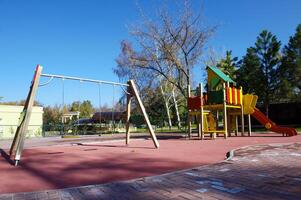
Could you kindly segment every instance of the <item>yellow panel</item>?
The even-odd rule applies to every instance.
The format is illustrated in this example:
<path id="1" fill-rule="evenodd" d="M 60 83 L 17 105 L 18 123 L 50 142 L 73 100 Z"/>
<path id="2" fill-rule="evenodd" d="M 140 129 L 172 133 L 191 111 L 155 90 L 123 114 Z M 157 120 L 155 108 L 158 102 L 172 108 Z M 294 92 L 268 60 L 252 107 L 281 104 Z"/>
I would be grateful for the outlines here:
<path id="1" fill-rule="evenodd" d="M 208 120 L 209 124 L 208 122 L 209 126 L 208 129 L 211 130 L 215 130 L 216 128 L 216 123 L 214 117 L 212 113 L 211 112 L 208 116 Z"/>
<path id="2" fill-rule="evenodd" d="M 247 95 L 243 95 L 243 100 L 244 110 L 244 114 L 252 114 L 254 112 L 254 108 L 255 108 L 258 97 L 258 96 L 250 94 L 245 94 Z"/>
<path id="3" fill-rule="evenodd" d="M 238 92 L 236 88 L 234 88 L 235 93 L 234 94 L 234 103 L 236 106 L 238 102 L 237 99 L 237 92 Z"/>

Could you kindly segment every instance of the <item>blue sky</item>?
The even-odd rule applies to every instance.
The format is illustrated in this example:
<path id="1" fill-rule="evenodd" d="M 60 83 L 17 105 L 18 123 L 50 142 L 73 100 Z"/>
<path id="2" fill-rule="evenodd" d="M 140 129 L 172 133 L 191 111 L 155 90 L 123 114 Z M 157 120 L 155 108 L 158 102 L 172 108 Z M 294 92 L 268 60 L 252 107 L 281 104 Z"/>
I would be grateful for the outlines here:
<path id="1" fill-rule="evenodd" d="M 0 96 L 4 97 L 4 101 L 20 100 L 26 97 L 35 66 L 39 64 L 44 65 L 44 73 L 64 74 L 105 80 L 118 81 L 117 77 L 113 74 L 112 69 L 115 65 L 115 59 L 120 51 L 120 42 L 124 39 L 131 39 L 128 33 L 127 25 L 134 24 L 139 21 L 139 12 L 137 8 L 137 4 L 141 7 L 151 16 L 155 16 L 158 8 L 163 2 L 175 15 L 178 9 L 173 0 L 168 1 L 152 0 L 145 1 L 129 0 L 118 0 L 114 1 L 94 0 L 79 1 L 75 0 L 46 0 L 42 1 L 36 0 L 19 1 L 13 0 L 0 0 L 0 67 L 1 71 L 0 86 Z M 218 25 L 218 30 L 207 45 L 219 51 L 232 50 L 234 55 L 241 57 L 249 46 L 253 45 L 259 32 L 264 29 L 271 31 L 285 44 L 294 32 L 297 24 L 301 22 L 301 0 L 267 0 L 263 1 L 257 0 L 248 1 L 234 0 L 221 1 L 217 0 L 205 0 L 203 1 L 193 1 L 193 10 L 203 9 L 206 25 Z M 87 84 L 80 84 L 76 82 L 66 82 L 66 101 L 90 99 L 97 105 L 98 99 L 98 86 Z M 38 100 L 45 104 L 60 104 L 62 97 L 61 81 L 54 81 L 49 85 L 40 89 L 38 95 Z M 112 87 L 102 87 L 102 103 L 110 104 L 112 98 Z M 197 70 L 194 77 L 198 82 L 201 77 L 199 70 L 200 66 L 196 66 Z M 116 88 L 115 100 L 120 94 L 120 89 Z"/>

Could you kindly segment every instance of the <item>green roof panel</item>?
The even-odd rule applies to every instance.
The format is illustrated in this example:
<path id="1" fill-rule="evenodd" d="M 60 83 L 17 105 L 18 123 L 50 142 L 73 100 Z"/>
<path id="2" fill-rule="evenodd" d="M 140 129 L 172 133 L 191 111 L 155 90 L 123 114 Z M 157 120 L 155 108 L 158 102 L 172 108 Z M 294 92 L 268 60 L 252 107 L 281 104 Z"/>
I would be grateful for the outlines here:
<path id="1" fill-rule="evenodd" d="M 234 81 L 228 76 L 224 73 L 218 68 L 214 66 L 208 66 L 208 68 L 214 72 L 217 76 L 225 82 L 234 83 L 235 85 L 235 81 Z"/>

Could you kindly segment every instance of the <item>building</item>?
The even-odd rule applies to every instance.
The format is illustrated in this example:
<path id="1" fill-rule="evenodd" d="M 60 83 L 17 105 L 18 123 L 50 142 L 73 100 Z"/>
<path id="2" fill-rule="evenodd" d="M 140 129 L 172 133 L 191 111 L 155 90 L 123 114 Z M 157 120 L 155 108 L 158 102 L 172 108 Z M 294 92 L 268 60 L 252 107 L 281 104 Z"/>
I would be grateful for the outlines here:
<path id="1" fill-rule="evenodd" d="M 0 139 L 2 139 L 13 138 L 19 123 L 19 121 L 20 115 L 23 110 L 23 106 L 7 105 L 0 105 Z M 43 116 L 43 107 L 33 107 L 33 111 L 31 117 L 28 128 L 27 137 L 38 137 L 42 136 Z"/>

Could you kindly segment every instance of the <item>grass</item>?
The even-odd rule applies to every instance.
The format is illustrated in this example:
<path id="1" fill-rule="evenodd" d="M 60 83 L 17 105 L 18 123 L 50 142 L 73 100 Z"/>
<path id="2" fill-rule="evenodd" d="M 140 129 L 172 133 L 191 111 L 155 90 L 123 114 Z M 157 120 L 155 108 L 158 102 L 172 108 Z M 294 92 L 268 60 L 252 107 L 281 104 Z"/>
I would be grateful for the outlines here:
<path id="1" fill-rule="evenodd" d="M 159 127 L 161 128 L 156 128 L 155 132 L 156 130 L 156 132 L 165 133 L 180 133 L 185 132 L 185 129 L 184 128 L 180 129 L 177 128 L 179 127 L 171 127 L 171 129 L 168 127 Z M 137 128 L 136 131 L 130 131 L 133 133 L 137 133 L 146 132 L 149 130 L 146 128 Z"/>
<path id="2" fill-rule="evenodd" d="M 174 126 L 170 129 L 169 127 L 164 127 L 156 128 L 155 132 L 160 133 L 185 133 L 187 132 L 187 128 L 186 127 L 182 127 L 182 129 L 178 129 L 178 127 Z M 91 134 L 94 135 L 111 135 L 120 134 L 124 134 L 124 132 L 116 132 L 112 133 L 111 131 L 107 131 L 100 134 L 99 133 Z M 252 127 L 252 132 L 264 132 L 268 130 L 263 127 Z M 143 133 L 148 132 L 148 129 L 146 128 L 137 128 L 134 132 L 132 129 L 131 133 Z M 56 136 L 60 135 L 59 132 L 54 132 L 56 133 L 50 132 L 49 134 L 49 132 L 45 135 L 48 136 Z M 63 138 L 75 138 L 80 136 L 78 135 L 73 135 L 69 134 L 71 135 L 64 135 Z M 192 124 L 192 128 L 195 129 L 197 128 L 196 124 Z M 299 132 L 301 132 L 301 127 L 297 127 L 296 130 Z M 245 131 L 247 131 L 247 129 L 249 128 L 245 127 Z M 90 133 L 89 135 L 91 135 Z"/>
<path id="3" fill-rule="evenodd" d="M 65 138 L 80 138 L 80 136 L 78 135 L 63 135 L 60 137 Z"/>

